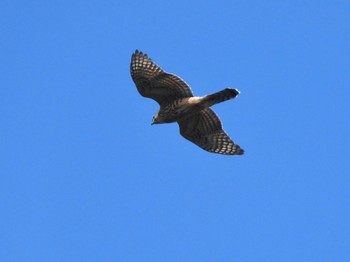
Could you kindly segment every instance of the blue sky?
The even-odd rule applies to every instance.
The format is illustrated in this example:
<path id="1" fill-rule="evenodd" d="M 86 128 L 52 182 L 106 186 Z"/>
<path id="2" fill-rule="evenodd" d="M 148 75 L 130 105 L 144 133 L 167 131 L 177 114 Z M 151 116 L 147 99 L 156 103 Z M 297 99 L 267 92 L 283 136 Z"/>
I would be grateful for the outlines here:
<path id="1" fill-rule="evenodd" d="M 0 2 L 0 86 L 0 142 L 0 261 L 297 261 L 350 261 L 350 172 L 349 155 L 350 11 L 349 1 L 111 1 L 4 1 Z M 214 106 L 227 132 L 247 152 L 242 156 L 224 156 L 208 153 L 181 137 L 176 124 L 150 126 L 152 117 L 158 109 L 157 103 L 139 95 L 129 73 L 130 57 L 135 48 L 145 52 L 165 70 L 181 76 L 192 88 L 195 95 L 205 95 L 229 87 L 238 88 L 242 94 L 236 99 Z"/>

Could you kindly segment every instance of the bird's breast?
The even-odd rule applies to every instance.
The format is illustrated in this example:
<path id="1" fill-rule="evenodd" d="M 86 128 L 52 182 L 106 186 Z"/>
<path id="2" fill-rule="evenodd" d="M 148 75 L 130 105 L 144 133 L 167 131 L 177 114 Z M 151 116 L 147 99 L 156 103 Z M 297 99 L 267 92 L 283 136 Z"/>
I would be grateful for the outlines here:
<path id="1" fill-rule="evenodd" d="M 201 100 L 202 102 L 202 97 L 187 97 L 185 98 L 177 99 L 170 104 L 160 109 L 160 113 L 165 121 L 166 122 L 175 122 L 179 120 L 184 117 L 187 117 L 193 114 L 198 112 L 202 109 L 200 105 Z"/>

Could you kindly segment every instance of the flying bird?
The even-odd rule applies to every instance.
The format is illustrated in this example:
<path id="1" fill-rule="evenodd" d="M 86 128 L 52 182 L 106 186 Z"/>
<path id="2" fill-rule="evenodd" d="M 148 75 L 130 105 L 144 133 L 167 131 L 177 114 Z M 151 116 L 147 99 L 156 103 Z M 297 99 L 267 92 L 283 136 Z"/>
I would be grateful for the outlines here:
<path id="1" fill-rule="evenodd" d="M 155 124 L 178 122 L 180 130 L 180 134 L 185 138 L 207 151 L 220 154 L 229 155 L 242 155 L 245 151 L 233 142 L 223 129 L 220 119 L 210 107 L 214 105 L 236 97 L 240 93 L 237 89 L 227 88 L 219 92 L 204 96 L 194 96 L 188 84 L 178 76 L 166 72 L 156 64 L 145 54 L 136 50 L 132 55 L 130 69 L 132 78 L 140 94 L 145 97 L 155 100 L 160 106 L 159 110 L 154 116 L 152 120 L 152 125 Z"/>

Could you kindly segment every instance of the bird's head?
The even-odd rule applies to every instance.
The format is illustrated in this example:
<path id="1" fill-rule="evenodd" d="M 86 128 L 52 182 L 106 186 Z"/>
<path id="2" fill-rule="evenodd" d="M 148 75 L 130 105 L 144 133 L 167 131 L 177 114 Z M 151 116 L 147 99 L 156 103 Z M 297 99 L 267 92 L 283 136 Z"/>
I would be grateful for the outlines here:
<path id="1" fill-rule="evenodd" d="M 159 116 L 159 112 L 158 112 L 153 116 L 151 125 L 155 124 L 159 124 L 160 122 Z"/>

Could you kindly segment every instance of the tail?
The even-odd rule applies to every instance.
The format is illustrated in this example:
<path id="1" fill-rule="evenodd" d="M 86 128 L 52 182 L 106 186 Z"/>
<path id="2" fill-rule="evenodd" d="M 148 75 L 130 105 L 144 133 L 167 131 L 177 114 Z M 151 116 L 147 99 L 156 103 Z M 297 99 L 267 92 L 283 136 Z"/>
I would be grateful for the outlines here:
<path id="1" fill-rule="evenodd" d="M 237 89 L 227 88 L 219 92 L 209 95 L 208 95 L 204 98 L 204 102 L 206 107 L 209 107 L 215 104 L 223 102 L 234 98 L 240 93 Z"/>

